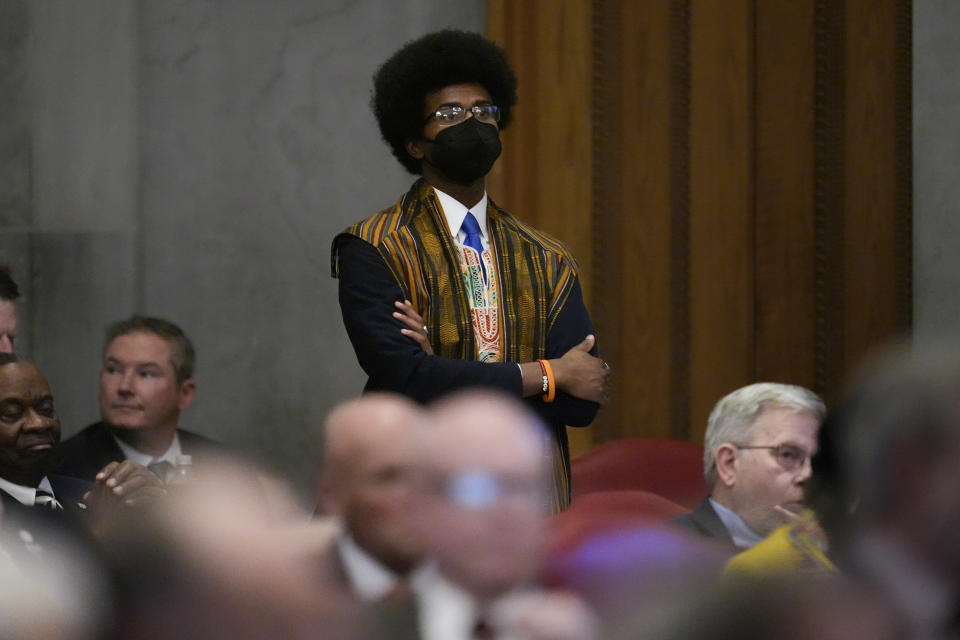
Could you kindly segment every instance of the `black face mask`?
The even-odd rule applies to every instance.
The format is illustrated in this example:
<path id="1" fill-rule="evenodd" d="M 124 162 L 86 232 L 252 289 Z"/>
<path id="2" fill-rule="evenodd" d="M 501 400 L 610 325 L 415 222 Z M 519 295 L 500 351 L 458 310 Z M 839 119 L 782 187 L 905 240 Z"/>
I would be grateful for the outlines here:
<path id="1" fill-rule="evenodd" d="M 463 122 L 440 131 L 433 140 L 424 140 L 432 144 L 431 152 L 424 157 L 428 163 L 434 166 L 445 176 L 456 183 L 469 184 L 486 175 L 502 151 L 497 125 L 480 123 L 475 117 L 469 117 Z"/>

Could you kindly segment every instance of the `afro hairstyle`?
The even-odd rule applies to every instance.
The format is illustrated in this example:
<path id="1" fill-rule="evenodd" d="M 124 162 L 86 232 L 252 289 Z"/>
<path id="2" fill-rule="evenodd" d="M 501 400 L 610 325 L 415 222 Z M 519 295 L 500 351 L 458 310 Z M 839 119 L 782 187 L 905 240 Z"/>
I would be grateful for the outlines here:
<path id="1" fill-rule="evenodd" d="M 424 118 L 423 111 L 425 98 L 428 93 L 454 84 L 477 83 L 486 88 L 495 104 L 500 108 L 500 129 L 506 127 L 510 120 L 512 106 L 516 103 L 517 81 L 503 49 L 479 34 L 460 30 L 441 30 L 409 42 L 389 58 L 374 74 L 374 89 L 371 105 L 382 135 L 397 159 L 412 174 L 421 174 L 420 161 L 409 155 L 405 148 L 406 142 L 421 135 Z"/>

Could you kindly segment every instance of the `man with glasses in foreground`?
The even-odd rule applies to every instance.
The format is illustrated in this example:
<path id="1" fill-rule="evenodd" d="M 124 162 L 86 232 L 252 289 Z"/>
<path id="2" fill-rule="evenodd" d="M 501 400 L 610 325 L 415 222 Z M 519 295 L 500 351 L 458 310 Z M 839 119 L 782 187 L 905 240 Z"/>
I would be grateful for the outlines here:
<path id="1" fill-rule="evenodd" d="M 675 517 L 674 523 L 693 532 L 728 543 L 740 549 L 751 548 L 784 524 L 798 517 L 803 508 L 806 488 L 811 475 L 810 459 L 817 449 L 817 435 L 826 413 L 825 405 L 817 395 L 803 387 L 774 383 L 757 383 L 738 389 L 721 399 L 710 414 L 704 442 L 704 475 L 711 494 L 690 513 Z"/>
<path id="2" fill-rule="evenodd" d="M 596 622 L 586 605 L 574 596 L 549 590 L 538 582 L 545 553 L 545 518 L 549 510 L 549 461 L 546 444 L 550 440 L 536 416 L 513 398 L 485 392 L 470 391 L 454 394 L 433 404 L 414 444 L 414 482 L 412 515 L 428 560 L 411 576 L 422 640 L 477 640 L 481 638 L 525 638 L 531 640 L 591 640 L 596 637 Z"/>
<path id="3" fill-rule="evenodd" d="M 422 176 L 395 205 L 348 228 L 332 241 L 333 275 L 339 279 L 339 300 L 346 328 L 362 368 L 370 376 L 365 389 L 397 392 L 424 403 L 461 388 L 476 387 L 498 390 L 526 400 L 550 428 L 555 510 L 569 503 L 569 455 L 565 425 L 589 426 L 600 404 L 606 401 L 609 367 L 598 357 L 591 319 L 583 303 L 576 262 L 560 242 L 514 218 L 487 198 L 485 179 L 501 151 L 500 130 L 508 124 L 516 96 L 516 79 L 501 49 L 479 34 L 450 30 L 425 35 L 401 48 L 375 74 L 372 104 L 382 135 L 401 164 L 410 172 Z"/>

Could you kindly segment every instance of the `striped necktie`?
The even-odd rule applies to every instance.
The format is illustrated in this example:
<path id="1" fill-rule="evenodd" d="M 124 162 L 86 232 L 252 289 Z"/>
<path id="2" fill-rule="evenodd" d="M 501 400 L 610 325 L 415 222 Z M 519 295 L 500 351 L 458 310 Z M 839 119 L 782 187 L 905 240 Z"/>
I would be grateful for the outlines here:
<path id="1" fill-rule="evenodd" d="M 147 465 L 147 468 L 156 475 L 165 484 L 166 484 L 173 469 L 174 469 L 174 465 L 167 461 L 155 461 Z"/>
<path id="2" fill-rule="evenodd" d="M 34 504 L 39 507 L 45 507 L 54 510 L 63 510 L 62 506 L 52 493 L 46 489 L 38 488 L 36 492 Z"/>

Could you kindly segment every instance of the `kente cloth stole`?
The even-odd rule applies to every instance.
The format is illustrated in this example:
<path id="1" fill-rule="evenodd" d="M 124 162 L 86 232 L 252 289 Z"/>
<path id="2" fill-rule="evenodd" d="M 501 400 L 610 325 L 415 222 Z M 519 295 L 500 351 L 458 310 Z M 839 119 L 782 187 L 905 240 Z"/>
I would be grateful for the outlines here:
<path id="1" fill-rule="evenodd" d="M 434 352 L 441 356 L 469 360 L 480 360 L 470 293 L 462 272 L 462 251 L 451 235 L 433 189 L 420 178 L 396 205 L 352 226 L 333 241 L 332 268 L 334 278 L 338 275 L 337 253 L 338 239 L 346 235 L 356 236 L 376 247 L 393 274 L 404 295 L 425 320 Z M 561 243 L 519 221 L 498 207 L 488 197 L 487 224 L 492 264 L 488 265 L 491 281 L 496 281 L 497 317 L 501 361 L 522 363 L 545 357 L 546 337 L 576 282 L 577 264 Z"/>
<path id="2" fill-rule="evenodd" d="M 396 204 L 356 224 L 333 239 L 332 276 L 338 277 L 338 243 L 344 236 L 355 236 L 376 247 L 406 297 L 426 322 L 430 341 L 436 355 L 464 360 L 499 361 L 522 363 L 546 357 L 546 338 L 577 279 L 577 264 L 561 242 L 523 223 L 488 200 L 487 223 L 490 250 L 484 251 L 490 288 L 484 291 L 478 262 L 472 265 L 469 254 L 476 260 L 476 252 L 464 252 L 452 236 L 433 189 L 420 178 Z M 561 443 L 567 443 L 563 425 L 549 425 L 555 430 L 553 442 L 555 509 L 563 509 L 569 501 L 569 469 Z"/>

